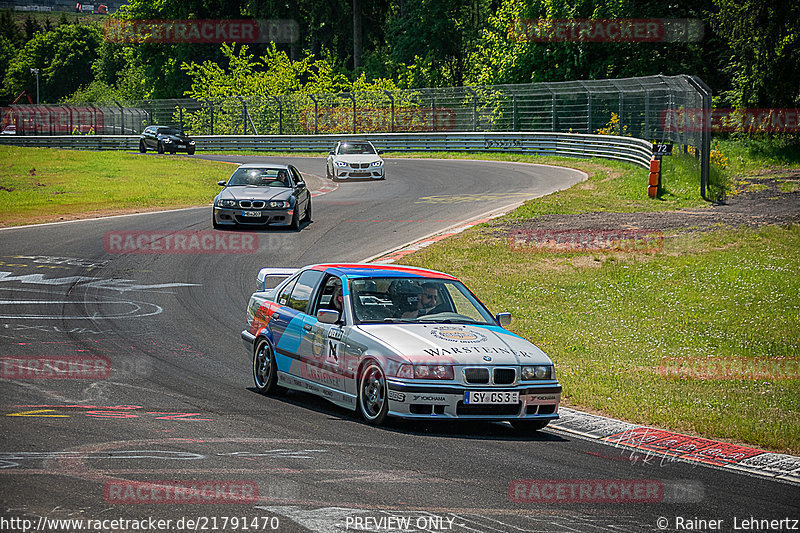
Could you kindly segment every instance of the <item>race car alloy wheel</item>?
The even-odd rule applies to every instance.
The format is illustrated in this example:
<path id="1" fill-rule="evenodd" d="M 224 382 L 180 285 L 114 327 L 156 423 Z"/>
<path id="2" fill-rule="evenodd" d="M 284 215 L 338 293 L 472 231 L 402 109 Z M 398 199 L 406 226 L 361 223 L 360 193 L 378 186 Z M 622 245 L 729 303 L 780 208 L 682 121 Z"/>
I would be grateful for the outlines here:
<path id="1" fill-rule="evenodd" d="M 360 374 L 358 394 L 358 406 L 362 416 L 368 423 L 378 425 L 382 423 L 385 419 L 388 411 L 387 388 L 385 376 L 379 364 L 374 361 L 369 361 L 362 369 Z"/>
<path id="2" fill-rule="evenodd" d="M 146 153 L 147 150 L 145 144 L 143 140 L 140 140 L 139 143 L 139 152 L 142 153 Z"/>
<path id="3" fill-rule="evenodd" d="M 312 220 L 312 208 L 311 201 L 310 197 L 309 197 L 306 208 L 305 213 L 303 220 L 303 222 L 308 222 L 309 224 Z"/>
<path id="4" fill-rule="evenodd" d="M 258 343 L 254 352 L 253 363 L 253 376 L 256 387 L 261 394 L 268 394 L 276 392 L 277 374 L 277 368 L 272 348 L 269 342 L 262 338 Z"/>

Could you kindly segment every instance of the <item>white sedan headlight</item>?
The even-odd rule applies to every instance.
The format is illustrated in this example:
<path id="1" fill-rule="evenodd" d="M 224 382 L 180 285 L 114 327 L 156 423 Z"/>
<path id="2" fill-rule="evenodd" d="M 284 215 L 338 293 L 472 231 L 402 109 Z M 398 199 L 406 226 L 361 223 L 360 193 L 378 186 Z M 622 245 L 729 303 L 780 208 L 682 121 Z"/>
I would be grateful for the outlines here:
<path id="1" fill-rule="evenodd" d="M 337 161 L 336 164 L 339 167 L 346 167 L 349 165 L 346 163 L 341 161 Z"/>
<path id="2" fill-rule="evenodd" d="M 381 160 L 380 160 L 372 163 L 372 167 L 377 167 L 382 166 L 384 162 Z"/>

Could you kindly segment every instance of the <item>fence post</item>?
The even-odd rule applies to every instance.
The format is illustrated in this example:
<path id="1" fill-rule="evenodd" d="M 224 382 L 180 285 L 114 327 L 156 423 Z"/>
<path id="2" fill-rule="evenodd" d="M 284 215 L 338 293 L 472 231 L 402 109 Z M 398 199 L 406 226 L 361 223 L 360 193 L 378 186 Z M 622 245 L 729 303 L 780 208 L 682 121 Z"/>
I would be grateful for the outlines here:
<path id="1" fill-rule="evenodd" d="M 477 131 L 477 95 L 475 91 L 470 87 L 464 87 L 464 89 L 472 94 L 473 100 L 472 126 L 472 131 L 475 132 Z"/>
<path id="2" fill-rule="evenodd" d="M 356 128 L 356 102 L 355 97 L 352 92 L 346 93 L 353 103 L 352 110 L 352 132 L 353 134 L 357 133 Z"/>
<path id="3" fill-rule="evenodd" d="M 311 98 L 314 103 L 314 134 L 317 135 L 318 133 L 318 101 L 313 94 L 308 94 L 309 98 Z"/>
<path id="4" fill-rule="evenodd" d="M 710 139 L 711 135 L 710 126 L 708 119 L 710 113 L 712 92 L 710 88 L 697 76 L 691 76 L 686 79 L 701 95 L 702 101 L 703 124 L 701 142 L 701 194 L 702 198 L 707 200 L 706 190 L 710 172 Z"/>
<path id="5" fill-rule="evenodd" d="M 390 130 L 393 134 L 395 130 L 394 128 L 395 118 L 395 102 L 393 94 L 389 90 L 384 90 L 384 93 L 389 97 L 390 101 L 391 108 L 390 121 Z"/>

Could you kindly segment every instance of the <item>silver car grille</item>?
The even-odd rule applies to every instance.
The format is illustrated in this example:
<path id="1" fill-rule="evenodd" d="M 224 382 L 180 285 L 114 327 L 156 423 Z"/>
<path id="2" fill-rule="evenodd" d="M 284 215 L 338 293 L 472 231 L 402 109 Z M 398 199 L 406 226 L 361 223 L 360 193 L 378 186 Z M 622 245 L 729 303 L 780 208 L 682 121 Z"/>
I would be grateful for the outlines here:
<path id="1" fill-rule="evenodd" d="M 351 167 L 354 169 L 365 169 L 369 168 L 370 164 L 371 163 L 351 163 Z"/>
<path id="2" fill-rule="evenodd" d="M 261 201 L 241 200 L 239 203 L 240 207 L 245 208 L 263 209 L 267 203 L 265 201 Z"/>

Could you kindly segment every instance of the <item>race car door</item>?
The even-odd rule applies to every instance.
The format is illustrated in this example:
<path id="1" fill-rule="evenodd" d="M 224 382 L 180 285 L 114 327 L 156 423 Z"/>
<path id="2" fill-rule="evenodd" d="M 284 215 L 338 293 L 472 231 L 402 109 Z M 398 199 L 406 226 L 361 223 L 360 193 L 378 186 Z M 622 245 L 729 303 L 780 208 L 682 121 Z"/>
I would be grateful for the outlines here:
<path id="1" fill-rule="evenodd" d="M 343 315 L 345 296 L 341 278 L 331 275 L 326 275 L 321 284 L 309 313 L 310 321 L 303 326 L 307 332 L 308 343 L 303 343 L 300 349 L 305 349 L 302 354 L 304 373 L 304 378 L 321 386 L 323 391 L 326 388 L 345 391 L 345 379 L 344 334 L 343 325 L 346 319 Z M 323 323 L 316 319 L 316 314 L 319 309 L 326 309 L 340 311 L 340 320 L 334 324 Z"/>

